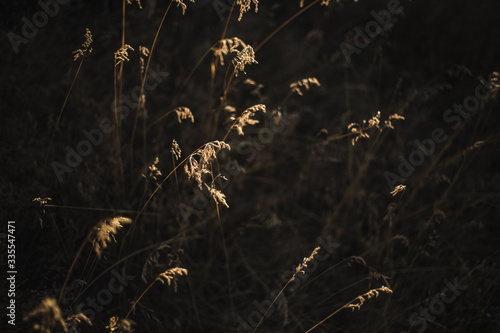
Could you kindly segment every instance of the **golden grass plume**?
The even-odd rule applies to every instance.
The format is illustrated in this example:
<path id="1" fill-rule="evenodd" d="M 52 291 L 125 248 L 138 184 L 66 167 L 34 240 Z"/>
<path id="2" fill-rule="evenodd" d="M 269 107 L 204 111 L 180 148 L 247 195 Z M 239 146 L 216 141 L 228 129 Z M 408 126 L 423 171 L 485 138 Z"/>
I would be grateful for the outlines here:
<path id="1" fill-rule="evenodd" d="M 178 122 L 180 123 L 185 119 L 190 119 L 193 124 L 194 122 L 194 117 L 191 111 L 188 107 L 182 106 L 174 109 L 174 110 L 176 113 L 178 118 Z"/>
<path id="2" fill-rule="evenodd" d="M 212 48 L 214 56 L 218 58 L 221 66 L 224 66 L 224 56 L 226 56 L 230 53 L 237 53 L 241 51 L 239 48 L 243 49 L 248 45 L 237 37 L 229 38 L 223 39 L 219 41 L 218 45 Z"/>
<path id="3" fill-rule="evenodd" d="M 111 219 L 106 219 L 100 222 L 94 227 L 93 231 L 95 235 L 94 241 L 93 243 L 94 249 L 98 257 L 101 257 L 101 248 L 106 248 L 111 240 L 112 239 L 116 242 L 114 235 L 116 235 L 119 229 L 123 227 L 123 224 L 128 224 L 132 222 L 132 219 L 126 217 L 118 216 Z"/>
<path id="4" fill-rule="evenodd" d="M 258 7 L 259 1 L 257 0 L 236 0 L 236 4 L 240 6 L 240 12 L 239 16 L 238 21 L 241 21 L 242 18 L 244 13 L 250 10 L 251 6 L 252 1 L 255 7 L 255 13 L 259 12 L 258 11 Z"/>
<path id="5" fill-rule="evenodd" d="M 182 10 L 182 14 L 184 15 L 187 8 L 187 6 L 184 2 L 183 0 L 175 0 L 176 4 L 177 2 L 177 7 L 181 6 Z M 194 3 L 196 1 L 194 0 L 189 0 Z"/>
<path id="6" fill-rule="evenodd" d="M 234 126 L 236 129 L 239 135 L 244 135 L 244 133 L 243 128 L 248 125 L 253 125 L 259 123 L 259 121 L 250 117 L 253 117 L 256 113 L 257 112 L 261 112 L 266 113 L 266 106 L 263 104 L 257 104 L 245 110 L 236 120 Z"/>
<path id="7" fill-rule="evenodd" d="M 93 42 L 92 35 L 91 31 L 87 28 L 84 36 L 86 41 L 82 44 L 82 48 L 75 51 L 73 51 L 74 57 L 74 61 L 76 61 L 79 57 L 83 57 L 82 58 L 87 56 L 91 53 L 93 49 L 91 46 L 92 42 Z"/>
<path id="8" fill-rule="evenodd" d="M 28 321 L 32 319 L 39 319 L 33 323 L 33 329 L 45 333 L 49 333 L 57 331 L 62 328 L 63 332 L 68 332 L 68 328 L 66 323 L 77 322 L 75 323 L 80 323 L 84 322 L 89 325 L 92 325 L 91 320 L 82 313 L 75 314 L 70 316 L 65 319 L 63 317 L 62 312 L 54 298 L 48 297 L 42 300 L 40 304 L 25 317 L 23 319 L 24 321 Z M 70 323 L 68 326 L 72 326 Z"/>
<path id="9" fill-rule="evenodd" d="M 303 96 L 303 92 L 302 92 L 301 88 L 305 88 L 305 90 L 310 90 L 311 86 L 313 85 L 320 86 L 320 84 L 316 77 L 309 77 L 311 78 L 307 78 L 291 83 L 289 87 L 291 88 L 292 93 L 294 92 L 301 96 Z"/>
<path id="10" fill-rule="evenodd" d="M 237 76 L 240 71 L 246 74 L 245 70 L 245 66 L 253 63 L 258 64 L 258 63 L 255 59 L 255 54 L 254 50 L 251 46 L 247 45 L 247 46 L 242 49 L 244 50 L 239 51 L 235 57 L 234 59 L 233 57 L 232 64 L 234 65 L 235 71 L 235 75 Z"/>
<path id="11" fill-rule="evenodd" d="M 134 323 L 132 320 L 125 318 L 126 319 L 121 319 L 117 316 L 112 316 L 109 321 L 109 325 L 105 328 L 109 330 L 109 333 L 130 333 L 134 331 L 132 327 Z"/>
<path id="12" fill-rule="evenodd" d="M 194 179 L 197 183 L 200 190 L 203 190 L 203 183 L 202 176 L 205 174 L 212 174 L 211 168 L 209 168 L 211 160 L 216 157 L 218 152 L 222 149 L 231 149 L 230 145 L 222 141 L 215 140 L 217 141 L 207 142 L 203 147 L 199 149 L 188 158 L 186 165 L 185 163 L 184 169 L 189 179 Z M 199 154 L 199 161 L 194 157 Z"/>

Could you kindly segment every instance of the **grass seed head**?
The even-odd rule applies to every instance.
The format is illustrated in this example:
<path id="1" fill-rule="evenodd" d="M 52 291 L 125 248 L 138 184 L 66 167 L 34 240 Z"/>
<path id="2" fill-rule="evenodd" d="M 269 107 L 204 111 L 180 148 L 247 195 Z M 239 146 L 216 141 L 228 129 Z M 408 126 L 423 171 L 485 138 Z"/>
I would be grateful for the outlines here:
<path id="1" fill-rule="evenodd" d="M 98 257 L 102 256 L 101 255 L 101 248 L 106 248 L 111 240 L 112 239 L 115 241 L 114 235 L 116 235 L 119 229 L 123 227 L 123 224 L 128 224 L 132 222 L 130 218 L 119 216 L 113 218 L 109 220 L 104 220 L 97 224 L 94 228 L 95 237 L 94 242 L 94 249 Z"/>
<path id="2" fill-rule="evenodd" d="M 53 332 L 57 327 L 62 328 L 64 332 L 68 332 L 65 321 L 64 321 L 61 310 L 58 305 L 56 300 L 49 297 L 42 300 L 41 304 L 28 314 L 23 320 L 26 321 L 32 318 L 36 317 L 40 319 L 39 322 L 33 323 L 33 329 L 34 329 L 43 333 L 49 333 Z"/>
<path id="3" fill-rule="evenodd" d="M 92 35 L 91 31 L 87 28 L 84 36 L 86 41 L 82 44 L 82 48 L 75 51 L 73 51 L 74 57 L 74 61 L 75 61 L 80 57 L 85 57 L 89 55 L 92 51 L 94 49 L 91 47 L 92 41 L 93 43 Z"/>
<path id="4" fill-rule="evenodd" d="M 115 52 L 114 56 L 115 58 L 115 66 L 116 66 L 125 61 L 129 62 L 128 54 L 128 50 L 130 50 L 134 51 L 134 50 L 130 45 L 126 44 L 125 45 Z"/>
<path id="5" fill-rule="evenodd" d="M 258 4 L 259 4 L 258 0 L 236 0 L 236 4 L 240 6 L 240 12 L 239 16 L 238 21 L 241 21 L 243 14 L 250 10 L 251 6 L 252 1 L 255 7 L 255 13 L 259 12 L 258 11 Z"/>
<path id="6" fill-rule="evenodd" d="M 248 125 L 253 125 L 259 123 L 259 121 L 250 117 L 253 117 L 256 113 L 257 112 L 261 112 L 266 113 L 266 106 L 263 104 L 257 104 L 245 110 L 241 115 L 236 121 L 235 125 L 234 125 L 239 135 L 244 135 L 243 127 L 247 126 Z"/>
<path id="7" fill-rule="evenodd" d="M 253 48 L 250 46 L 246 46 L 243 50 L 237 53 L 236 57 L 232 60 L 232 64 L 234 65 L 235 71 L 235 75 L 237 76 L 240 71 L 246 74 L 245 70 L 245 66 L 253 63 L 258 64 L 258 63 L 255 59 L 255 54 Z"/>
<path id="8" fill-rule="evenodd" d="M 181 6 L 182 10 L 182 14 L 184 15 L 187 8 L 187 6 L 184 2 L 184 0 L 175 0 L 176 3 L 177 1 L 177 7 Z M 194 3 L 196 1 L 194 0 L 189 0 Z"/>

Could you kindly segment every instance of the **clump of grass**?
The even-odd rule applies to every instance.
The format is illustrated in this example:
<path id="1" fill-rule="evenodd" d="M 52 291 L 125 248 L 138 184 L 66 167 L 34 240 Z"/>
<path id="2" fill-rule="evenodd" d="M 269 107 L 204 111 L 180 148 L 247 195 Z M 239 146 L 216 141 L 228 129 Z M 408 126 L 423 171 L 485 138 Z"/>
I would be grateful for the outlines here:
<path id="1" fill-rule="evenodd" d="M 58 327 L 63 329 L 65 333 L 67 330 L 65 322 L 63 318 L 62 312 L 59 307 L 56 300 L 52 298 L 46 298 L 42 300 L 39 306 L 29 313 L 24 319 L 26 321 L 34 317 L 40 317 L 40 322 L 35 323 L 33 326 L 34 329 L 42 332 L 43 333 L 49 333 Z"/>
<path id="2" fill-rule="evenodd" d="M 111 239 L 115 240 L 114 236 L 118 231 L 118 229 L 122 228 L 122 224 L 128 224 L 132 222 L 130 218 L 119 216 L 109 219 L 105 219 L 101 221 L 96 225 L 92 229 L 87 235 L 85 239 L 79 249 L 69 269 L 59 295 L 58 304 L 60 303 L 63 294 L 68 281 L 73 271 L 74 267 L 86 244 L 94 235 L 93 246 L 94 250 L 99 259 L 101 255 L 101 248 L 106 248 Z"/>
<path id="3" fill-rule="evenodd" d="M 64 332 L 68 332 L 68 326 L 72 326 L 70 322 L 75 322 L 80 323 L 84 322 L 91 326 L 92 324 L 89 318 L 82 313 L 72 315 L 64 319 L 62 312 L 58 305 L 57 301 L 54 298 L 48 297 L 42 300 L 40 304 L 25 317 L 22 319 L 25 321 L 36 320 L 33 325 L 33 329 L 45 333 L 51 333 L 58 329 L 62 329 Z"/>

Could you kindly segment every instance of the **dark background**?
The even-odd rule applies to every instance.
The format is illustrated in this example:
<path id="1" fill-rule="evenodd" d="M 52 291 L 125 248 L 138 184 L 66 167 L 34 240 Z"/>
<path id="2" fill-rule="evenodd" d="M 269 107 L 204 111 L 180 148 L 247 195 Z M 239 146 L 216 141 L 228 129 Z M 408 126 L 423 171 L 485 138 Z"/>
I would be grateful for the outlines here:
<path id="1" fill-rule="evenodd" d="M 117 266 L 136 278 L 94 318 L 92 327 L 80 324 L 82 331 L 105 332 L 110 316 L 124 317 L 133 303 L 159 273 L 176 266 L 187 268 L 189 275 L 178 279 L 177 289 L 156 282 L 131 314 L 136 332 L 236 332 L 239 324 L 269 300 L 271 291 L 286 286 L 281 276 L 298 265 L 318 244 L 318 237 L 333 240 L 340 245 L 301 280 L 300 289 L 283 291 L 286 298 L 259 327 L 260 332 L 304 332 L 355 297 L 385 284 L 394 291 L 366 301 L 359 311 L 342 310 L 315 330 L 319 332 L 499 332 L 499 155 L 499 97 L 492 95 L 456 131 L 442 119 L 445 111 L 474 93 L 479 78 L 500 70 L 499 1 L 400 1 L 405 12 L 392 18 L 391 26 L 347 62 L 338 45 L 348 41 L 354 28 L 373 20 L 370 11 L 386 9 L 387 1 L 342 1 L 326 7 L 316 4 L 293 20 L 256 52 L 258 64 L 250 65 L 232 83 L 227 102 L 239 113 L 258 102 L 267 105 L 267 115 L 256 115 L 261 123 L 245 128 L 245 137 L 233 132 L 225 140 L 233 149 L 220 153 L 216 164 L 221 172 L 237 161 L 239 168 L 223 188 L 230 208 L 219 206 L 223 237 L 214 201 L 187 218 L 178 207 L 192 206 L 201 193 L 181 169 L 161 186 L 125 240 L 126 225 L 97 259 L 89 242 L 76 263 L 69 285 L 86 287 L 85 294 L 70 292 L 60 306 L 65 318 L 77 312 L 76 305 L 106 287 L 113 276 L 107 268 L 137 251 Z M 133 147 L 130 143 L 134 114 L 124 120 L 121 146 L 125 179 L 122 185 L 113 133 L 60 182 L 50 166 L 53 161 L 64 163 L 66 146 L 75 147 L 83 138 L 82 131 L 97 128 L 102 118 L 112 118 L 114 53 L 121 45 L 122 1 L 70 1 L 60 9 L 16 54 L 6 36 L 10 31 L 20 35 L 23 15 L 29 19 L 41 8 L 35 1 L 1 2 L 1 98 L 2 132 L 0 186 L 3 221 L 16 220 L 17 278 L 17 331 L 28 332 L 42 317 L 21 320 L 46 297 L 57 298 L 74 257 L 89 231 L 102 219 L 122 214 L 133 219 L 157 186 L 141 177 L 158 155 L 163 177 L 172 170 L 170 147 L 173 138 L 181 145 L 183 158 L 208 141 L 222 140 L 230 125 L 229 114 L 219 111 L 223 78 L 233 56 L 227 56 L 225 67 L 218 65 L 214 82 L 210 79 L 211 52 L 201 63 L 183 91 L 174 99 L 182 84 L 203 54 L 222 37 L 224 26 L 211 1 L 188 2 L 185 16 L 175 5 L 167 15 L 150 63 L 170 75 L 146 97 L 147 119 L 140 118 Z M 135 3 L 126 7 L 126 42 L 135 49 L 124 66 L 123 92 L 127 94 L 140 83 L 138 45 L 150 47 L 169 1 L 144 1 L 142 12 Z M 299 10 L 299 1 L 267 1 L 260 1 L 258 13 L 251 8 L 238 23 L 236 8 L 225 37 L 238 37 L 254 47 Z M 430 138 L 435 128 L 442 128 L 448 137 L 404 182 L 407 190 L 392 197 L 384 176 L 385 171 L 397 173 L 400 155 L 406 159 L 416 149 L 414 141 Z M 348 132 L 347 125 L 369 119 L 380 110 L 382 120 L 397 112 L 406 120 L 393 122 L 395 130 L 369 129 L 370 137 L 351 145 L 351 137 L 334 138 Z M 412 314 L 428 308 L 450 280 L 468 288 L 437 314 L 410 329 Z M 61 107 L 78 68 L 72 54 L 82 43 L 86 27 L 93 31 L 93 52 L 85 59 L 63 113 L 45 166 L 44 161 Z M 289 94 L 289 83 L 314 75 L 321 84 L 300 96 Z M 191 108 L 196 121 L 178 123 L 175 114 L 156 120 L 177 105 Z M 287 123 L 265 139 L 275 120 L 272 110 L 280 110 Z M 31 200 L 50 196 L 53 207 L 42 208 Z M 263 85 L 259 95 L 243 81 L 248 77 Z M 230 281 L 227 273 L 226 249 L 229 259 Z M 169 247 L 154 246 L 168 240 Z M 2 263 L 6 263 L 6 250 L 2 250 Z M 157 260 L 146 265 L 148 257 Z M 9 327 L 2 316 L 2 327 Z"/>

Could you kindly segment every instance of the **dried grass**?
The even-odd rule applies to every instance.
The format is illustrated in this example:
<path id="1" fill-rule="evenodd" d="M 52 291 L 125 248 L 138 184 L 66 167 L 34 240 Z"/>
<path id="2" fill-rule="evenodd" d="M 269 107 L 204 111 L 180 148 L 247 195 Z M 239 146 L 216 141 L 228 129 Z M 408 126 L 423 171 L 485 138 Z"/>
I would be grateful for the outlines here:
<path id="1" fill-rule="evenodd" d="M 148 167 L 148 171 L 147 175 L 143 174 L 142 173 L 143 178 L 144 178 L 148 180 L 152 179 L 155 181 L 157 181 L 157 177 L 161 176 L 162 174 L 160 170 L 159 170 L 157 166 L 159 163 L 159 159 L 160 158 L 156 157 L 154 163 L 149 166 Z"/>
<path id="2" fill-rule="evenodd" d="M 236 4 L 240 6 L 240 12 L 239 16 L 238 21 L 241 21 L 242 18 L 244 13 L 245 13 L 251 9 L 251 5 L 252 1 L 255 7 L 255 13 L 259 12 L 258 11 L 258 7 L 259 1 L 257 0 L 236 0 Z"/>
<path id="3" fill-rule="evenodd" d="M 91 53 L 93 49 L 91 46 L 92 42 L 93 42 L 92 35 L 91 31 L 87 28 L 84 36 L 86 41 L 82 44 L 82 48 L 75 51 L 73 51 L 74 57 L 74 61 L 81 57 L 83 58 L 87 57 Z"/>
<path id="4" fill-rule="evenodd" d="M 187 8 L 187 6 L 184 2 L 183 0 L 175 0 L 176 4 L 177 2 L 177 7 L 181 6 L 182 10 L 182 14 L 184 15 Z M 189 0 L 193 3 L 196 1 L 194 0 Z"/>
<path id="5" fill-rule="evenodd" d="M 245 66 L 251 64 L 258 64 L 258 63 L 255 59 L 255 55 L 254 51 L 252 47 L 247 45 L 244 49 L 237 53 L 236 57 L 232 60 L 232 63 L 235 69 L 235 74 L 237 77 L 238 73 L 238 72 L 242 72 L 246 74 L 245 70 Z"/>
<path id="6" fill-rule="evenodd" d="M 236 120 L 234 124 L 234 126 L 236 129 L 239 135 L 244 135 L 244 133 L 243 128 L 248 125 L 254 125 L 258 123 L 259 123 L 259 121 L 255 119 L 250 118 L 254 116 L 255 116 L 256 112 L 259 112 L 266 113 L 266 106 L 263 104 L 257 104 L 245 110 Z"/>
<path id="7" fill-rule="evenodd" d="M 75 314 L 63 319 L 63 314 L 55 299 L 50 297 L 46 297 L 41 301 L 40 305 L 30 312 L 27 316 L 22 319 L 25 321 L 34 321 L 33 325 L 33 329 L 44 333 L 50 333 L 62 328 L 63 332 L 68 332 L 68 326 L 72 326 L 71 322 L 81 323 L 84 322 L 89 325 L 93 325 L 89 318 L 82 313 Z"/>
<path id="8" fill-rule="evenodd" d="M 217 153 L 222 149 L 226 149 L 230 150 L 231 148 L 228 144 L 223 141 L 213 141 L 208 143 L 189 156 L 188 160 L 184 167 L 184 169 L 189 179 L 193 179 L 197 182 L 199 190 L 203 190 L 203 184 L 204 182 L 202 178 L 204 174 L 208 174 L 212 175 L 212 171 L 210 167 L 212 159 L 214 159 L 217 157 Z M 199 155 L 199 161 L 194 157 Z"/>
<path id="9" fill-rule="evenodd" d="M 137 2 L 138 5 L 141 10 L 142 8 L 141 0 L 126 0 L 127 4 L 131 4 L 130 5 L 134 2 L 133 1 Z"/>
<path id="10" fill-rule="evenodd" d="M 182 106 L 174 109 L 174 111 L 177 115 L 179 124 L 180 123 L 182 123 L 182 120 L 189 119 L 191 120 L 191 123 L 194 123 L 194 117 L 191 111 L 188 107 Z"/>
<path id="11" fill-rule="evenodd" d="M 320 85 L 319 81 L 314 77 L 309 77 L 311 78 L 307 78 L 291 83 L 290 85 L 291 91 L 292 93 L 296 93 L 301 96 L 303 96 L 303 92 L 302 92 L 301 88 L 305 88 L 306 91 L 310 90 L 311 86 L 315 85 L 319 87 Z"/>
<path id="12" fill-rule="evenodd" d="M 369 290 L 368 292 L 357 297 L 334 312 L 327 317 L 322 320 L 314 326 L 305 332 L 306 333 L 310 332 L 319 326 L 327 320 L 343 309 L 349 308 L 353 311 L 356 310 L 360 310 L 361 306 L 365 303 L 367 299 L 376 298 L 379 296 L 380 292 L 384 292 L 390 294 L 394 293 L 391 289 L 383 285 L 382 287 L 374 289 Z"/>
<path id="13" fill-rule="evenodd" d="M 182 152 L 182 151 L 179 145 L 175 139 L 172 141 L 171 152 L 172 156 L 176 159 L 174 160 L 178 160 L 181 158 Z"/>
<path id="14" fill-rule="evenodd" d="M 231 53 L 238 53 L 248 45 L 236 36 L 231 38 L 227 38 L 220 41 L 217 46 L 213 47 L 212 50 L 215 57 L 218 58 L 221 66 L 224 66 L 224 57 Z"/>
<path id="15" fill-rule="evenodd" d="M 370 136 L 366 131 L 375 127 L 381 131 L 385 128 L 394 129 L 392 122 L 394 120 L 404 120 L 404 117 L 396 113 L 389 116 L 384 122 L 382 126 L 380 118 L 381 116 L 381 112 L 377 110 L 377 114 L 367 121 L 364 119 L 361 126 L 359 123 L 352 123 L 348 125 L 348 130 L 355 136 L 351 140 L 351 144 L 354 145 L 358 142 L 359 139 L 364 138 L 368 139 Z"/>
<path id="16" fill-rule="evenodd" d="M 108 328 L 109 333 L 130 333 L 134 332 L 133 327 L 134 322 L 131 320 L 126 318 L 121 320 L 118 316 L 114 316 L 109 319 L 109 323 L 106 327 L 107 330 Z"/>
<path id="17" fill-rule="evenodd" d="M 126 44 L 123 46 L 114 53 L 115 62 L 115 66 L 117 66 L 122 63 L 126 61 L 128 62 L 131 59 L 127 58 L 129 57 L 128 52 L 130 50 L 134 51 L 134 50 L 130 45 Z"/>
<path id="18" fill-rule="evenodd" d="M 157 276 L 156 281 L 160 281 L 162 284 L 166 284 L 165 283 L 169 286 L 173 283 L 175 291 L 177 292 L 177 277 L 179 276 L 188 275 L 188 271 L 185 268 L 175 267 L 167 270 Z"/>
<path id="19" fill-rule="evenodd" d="M 123 228 L 123 224 L 128 224 L 132 222 L 130 218 L 119 216 L 111 219 L 107 219 L 100 222 L 95 226 L 93 230 L 95 237 L 93 242 L 94 250 L 98 257 L 102 256 L 101 249 L 106 248 L 108 244 L 112 239 L 116 242 L 114 235 L 116 235 L 119 229 Z"/>

